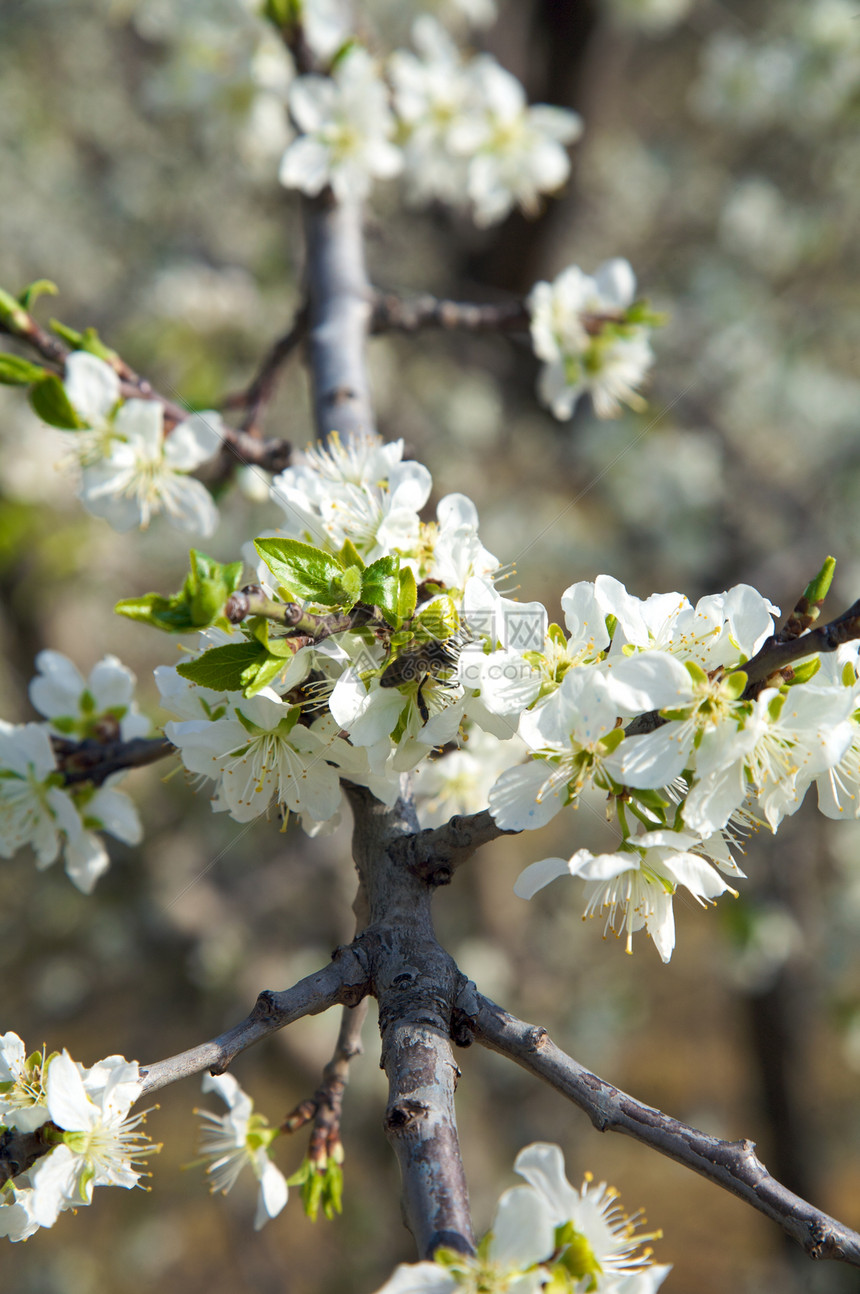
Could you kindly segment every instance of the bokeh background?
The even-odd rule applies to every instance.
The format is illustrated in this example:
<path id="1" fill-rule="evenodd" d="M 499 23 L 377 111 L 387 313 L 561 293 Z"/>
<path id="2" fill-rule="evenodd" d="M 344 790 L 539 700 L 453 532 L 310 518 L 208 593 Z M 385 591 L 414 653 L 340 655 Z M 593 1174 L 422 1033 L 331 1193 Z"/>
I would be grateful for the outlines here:
<path id="1" fill-rule="evenodd" d="M 375 192 L 367 247 L 374 282 L 392 290 L 500 301 L 575 262 L 588 271 L 611 255 L 630 259 L 643 293 L 669 312 L 645 413 L 601 424 L 583 407 L 571 423 L 557 424 L 534 400 L 535 358 L 508 338 L 429 335 L 373 340 L 370 359 L 381 430 L 432 468 L 436 497 L 462 489 L 478 502 L 486 546 L 516 566 L 521 598 L 541 597 L 554 612 L 565 585 L 609 571 L 640 595 L 678 588 L 693 598 L 747 580 L 787 610 L 828 552 L 839 558 L 832 612 L 855 600 L 860 582 L 860 295 L 858 285 L 860 11 L 847 0 L 509 0 L 496 27 L 474 36 L 525 81 L 531 99 L 575 106 L 587 121 L 570 186 L 531 223 L 517 216 L 484 232 L 442 211 L 405 213 L 396 185 Z M 297 201 L 276 184 L 289 68 L 267 31 L 241 0 L 7 0 L 0 11 L 0 283 L 12 292 L 43 276 L 62 290 L 40 309 L 78 327 L 90 324 L 163 391 L 209 408 L 244 383 L 301 298 L 302 243 Z M 527 906 L 511 894 L 517 870 L 535 857 L 605 843 L 600 811 L 587 804 L 542 834 L 487 847 L 438 899 L 439 936 L 486 993 L 549 1030 L 577 1059 L 635 1095 L 719 1136 L 754 1138 L 766 1163 L 788 1186 L 860 1228 L 860 835 L 855 824 L 825 823 L 810 801 L 778 837 L 750 840 L 743 896 L 707 913 L 677 898 L 678 949 L 667 968 L 641 935 L 632 958 L 594 922 L 583 924 L 576 888 L 552 887 Z M 29 856 L 2 862 L 2 1029 L 90 1062 L 111 1051 L 150 1061 L 196 1043 L 243 1016 L 261 987 L 283 988 L 321 963 L 352 931 L 348 827 L 317 841 L 260 821 L 249 829 L 210 813 L 207 798 L 156 768 L 126 781 L 145 813 L 146 843 L 113 850 L 114 865 L 91 899 L 77 894 L 58 867 L 38 875 Z M 3 1287 L 24 1294 L 237 1294 L 369 1294 L 412 1249 L 400 1219 L 396 1166 L 380 1131 L 385 1098 L 373 1020 L 346 1099 L 346 1212 L 336 1223 L 306 1221 L 297 1199 L 257 1237 L 251 1229 L 254 1184 L 212 1200 L 194 1160 L 195 1081 L 164 1091 L 148 1130 L 165 1144 L 147 1194 L 97 1191 L 93 1207 L 3 1254 Z M 55 436 L 6 388 L 0 389 L 0 713 L 14 722 L 32 717 L 25 694 L 36 650 L 62 649 L 85 671 L 108 650 L 137 670 L 142 704 L 160 721 L 151 667 L 174 658 L 176 643 L 111 615 L 117 597 L 177 587 L 187 551 L 169 528 L 123 538 L 79 509 Z M 537 1138 L 561 1143 L 573 1181 L 589 1168 L 665 1231 L 656 1256 L 675 1263 L 670 1294 L 837 1294 L 857 1288 L 855 1273 L 812 1263 L 747 1206 L 631 1141 L 598 1136 L 580 1113 L 509 1065 L 474 1048 L 462 1053 L 458 1113 L 478 1228 L 486 1228 L 518 1148 Z M 338 1029 L 334 1015 L 299 1023 L 237 1061 L 234 1072 L 273 1121 L 313 1091 Z M 277 523 L 256 477 L 232 493 L 210 552 L 229 561 L 255 529 Z M 295 361 L 269 414 L 268 430 L 303 444 L 311 429 L 305 371 Z M 301 1134 L 278 1155 L 288 1173 L 304 1154 Z"/>

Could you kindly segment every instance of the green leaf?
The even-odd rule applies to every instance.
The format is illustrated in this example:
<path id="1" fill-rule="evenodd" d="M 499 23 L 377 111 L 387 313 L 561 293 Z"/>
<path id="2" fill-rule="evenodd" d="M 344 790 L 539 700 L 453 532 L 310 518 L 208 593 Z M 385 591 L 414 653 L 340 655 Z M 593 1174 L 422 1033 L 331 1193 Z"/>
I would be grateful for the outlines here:
<path id="1" fill-rule="evenodd" d="M 41 295 L 58 295 L 59 290 L 56 284 L 46 279 L 38 279 L 27 286 L 18 297 L 22 307 L 29 311 Z"/>
<path id="2" fill-rule="evenodd" d="M 823 602 L 830 588 L 836 567 L 836 559 L 831 556 L 828 556 L 819 572 L 807 586 L 802 596 L 812 605 L 819 604 Z"/>
<path id="3" fill-rule="evenodd" d="M 15 296 L 0 288 L 0 322 L 7 324 L 13 332 L 26 332 L 30 324 L 29 316 Z"/>
<path id="4" fill-rule="evenodd" d="M 362 590 L 362 573 L 358 567 L 352 566 L 346 569 L 341 576 L 331 582 L 328 595 L 334 600 L 329 605 L 336 605 L 350 608 L 361 598 Z"/>
<path id="5" fill-rule="evenodd" d="M 248 666 L 242 673 L 244 695 L 252 697 L 269 684 L 286 666 L 286 662 L 281 656 L 269 655 L 258 663 Z"/>
<path id="6" fill-rule="evenodd" d="M 809 682 L 819 670 L 821 666 L 821 661 L 820 657 L 816 657 L 793 668 L 793 676 L 789 681 L 789 685 L 792 686 Z"/>
<path id="7" fill-rule="evenodd" d="M 28 385 L 39 380 L 47 375 L 45 368 L 35 364 L 21 357 L 7 353 L 0 353 L 0 384 L 9 385 Z"/>
<path id="8" fill-rule="evenodd" d="M 313 546 L 296 540 L 276 538 L 265 538 L 254 541 L 256 549 L 279 583 L 292 594 L 309 599 L 326 606 L 338 605 L 342 603 L 344 568 L 338 559 Z"/>
<path id="9" fill-rule="evenodd" d="M 85 425 L 79 418 L 67 396 L 62 383 L 56 375 L 47 375 L 36 382 L 29 392 L 29 400 L 33 409 L 42 420 L 52 426 L 67 430 L 77 430 Z"/>
<path id="10" fill-rule="evenodd" d="M 259 668 L 268 658 L 268 653 L 256 642 L 243 641 L 212 648 L 193 660 L 180 662 L 176 670 L 183 678 L 216 691 L 242 691 L 250 683 L 254 683 Z"/>
<path id="11" fill-rule="evenodd" d="M 398 613 L 401 621 L 409 620 L 413 615 L 417 604 L 417 587 L 414 575 L 410 567 L 403 567 L 399 574 Z"/>
<path id="12" fill-rule="evenodd" d="M 222 565 L 201 551 L 190 550 L 191 569 L 178 593 L 167 596 L 154 593 L 121 600 L 114 608 L 116 613 L 167 632 L 184 633 L 223 622 L 223 609 L 227 598 L 238 588 L 243 568 L 242 561 Z"/>
<path id="13" fill-rule="evenodd" d="M 399 576 L 400 561 L 398 556 L 392 555 L 380 558 L 365 569 L 362 575 L 360 597 L 364 603 L 378 607 L 392 627 L 398 627 L 399 621 L 400 584 Z"/>
<path id="14" fill-rule="evenodd" d="M 113 363 L 119 358 L 117 352 L 106 345 L 101 339 L 96 329 L 88 326 L 83 332 L 79 332 L 53 318 L 50 322 L 51 329 L 74 349 L 86 351 L 109 363 Z"/>
<path id="15" fill-rule="evenodd" d="M 365 564 L 351 540 L 346 539 L 338 555 L 338 556 L 344 567 L 356 566 L 363 571 Z"/>

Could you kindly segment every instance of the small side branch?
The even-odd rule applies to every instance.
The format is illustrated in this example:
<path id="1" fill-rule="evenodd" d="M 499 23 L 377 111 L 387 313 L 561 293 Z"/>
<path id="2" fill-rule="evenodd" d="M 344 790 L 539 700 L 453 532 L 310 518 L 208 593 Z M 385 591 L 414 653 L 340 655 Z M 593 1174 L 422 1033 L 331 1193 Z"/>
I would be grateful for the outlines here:
<path id="1" fill-rule="evenodd" d="M 365 961 L 357 951 L 348 947 L 337 950 L 331 965 L 305 978 L 284 992 L 263 991 L 246 1020 L 213 1039 L 165 1060 L 142 1067 L 143 1096 L 188 1076 L 208 1069 L 212 1073 L 223 1073 L 237 1055 L 261 1039 L 305 1016 L 318 1014 L 335 1005 L 357 1005 L 369 990 Z"/>
<path id="2" fill-rule="evenodd" d="M 308 1156 L 312 1164 L 324 1171 L 330 1158 L 339 1158 L 342 1146 L 340 1132 L 344 1093 L 348 1080 L 350 1062 L 362 1052 L 361 1033 L 367 1014 L 369 1000 L 366 996 L 354 1007 L 344 1006 L 340 1029 L 333 1056 L 323 1070 L 322 1081 L 311 1099 L 301 1102 L 281 1124 L 286 1132 L 295 1132 L 311 1121 L 312 1125 Z"/>
<path id="3" fill-rule="evenodd" d="M 245 390 L 229 397 L 225 402 L 226 408 L 244 408 L 241 426 L 243 432 L 255 437 L 260 436 L 260 423 L 266 407 L 273 397 L 281 371 L 290 357 L 307 335 L 309 315 L 308 306 L 304 305 L 297 313 L 291 327 L 273 343 L 264 357 L 256 374 Z"/>
<path id="4" fill-rule="evenodd" d="M 779 634 L 769 637 L 755 656 L 742 667 L 751 684 L 758 682 L 785 668 L 796 661 L 813 655 L 832 652 L 845 643 L 860 638 L 860 599 L 830 623 L 783 641 Z"/>
<path id="5" fill-rule="evenodd" d="M 860 1236 L 791 1192 L 773 1178 L 755 1154 L 754 1143 L 748 1140 L 730 1142 L 708 1135 L 636 1100 L 578 1064 L 553 1043 L 544 1029 L 520 1021 L 471 989 L 461 997 L 463 1007 L 462 1024 L 480 1044 L 505 1056 L 542 1079 L 581 1108 L 599 1131 L 618 1131 L 632 1137 L 723 1187 L 774 1221 L 814 1259 L 832 1259 L 860 1268 Z"/>
<path id="6" fill-rule="evenodd" d="M 76 742 L 54 737 L 52 743 L 57 759 L 58 769 L 62 774 L 67 785 L 88 782 L 99 787 L 114 773 L 151 764 L 163 758 L 176 753 L 176 747 L 164 736 L 153 738 L 139 738 L 127 741 L 120 740 L 103 742 L 92 739 Z"/>
<path id="7" fill-rule="evenodd" d="M 530 315 L 525 303 L 519 300 L 501 303 L 482 304 L 458 302 L 426 295 L 407 301 L 393 294 L 381 293 L 375 298 L 370 331 L 376 334 L 394 331 L 412 333 L 431 328 L 476 332 L 528 332 Z"/>
<path id="8" fill-rule="evenodd" d="M 222 424 L 220 431 L 224 447 L 244 465 L 254 466 L 276 474 L 284 470 L 289 463 L 292 451 L 290 442 L 280 439 L 264 440 L 243 428 L 236 429 Z M 61 377 L 72 349 L 40 326 L 29 312 L 22 307 L 4 323 L 0 323 L 0 330 L 28 345 L 44 359 L 56 365 Z M 161 404 L 165 415 L 166 433 L 189 416 L 190 410 L 163 395 L 117 355 L 110 362 L 120 380 L 120 392 L 124 399 L 133 398 L 151 400 Z"/>
<path id="9" fill-rule="evenodd" d="M 428 829 L 400 838 L 392 848 L 401 864 L 431 885 L 440 886 L 450 882 L 454 872 L 471 858 L 478 848 L 502 836 L 518 834 L 499 827 L 487 809 L 470 815 L 456 815 L 441 827 Z"/>

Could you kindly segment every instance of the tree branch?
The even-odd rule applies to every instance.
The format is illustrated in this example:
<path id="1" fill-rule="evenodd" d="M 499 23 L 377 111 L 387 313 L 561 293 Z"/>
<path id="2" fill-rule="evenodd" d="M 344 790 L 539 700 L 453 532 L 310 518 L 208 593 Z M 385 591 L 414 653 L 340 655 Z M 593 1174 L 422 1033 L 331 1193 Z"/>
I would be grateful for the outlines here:
<path id="1" fill-rule="evenodd" d="M 414 874 L 434 887 L 450 883 L 454 872 L 471 858 L 478 848 L 502 836 L 519 833 L 500 828 L 487 809 L 470 815 L 456 815 L 440 827 L 428 829 L 400 838 L 392 848 L 399 861 Z"/>
<path id="2" fill-rule="evenodd" d="M 50 738 L 57 758 L 58 770 L 62 773 L 66 784 L 89 782 L 99 787 L 114 773 L 133 768 L 146 766 L 176 752 L 176 747 L 166 738 L 162 736 L 154 738 L 139 738 L 128 741 L 119 740 L 103 742 L 91 738 L 78 743 L 55 737 Z"/>
<path id="3" fill-rule="evenodd" d="M 289 442 L 281 439 L 263 440 L 243 429 L 235 429 L 222 424 L 221 433 L 224 445 L 244 465 L 255 466 L 274 473 L 282 471 L 289 464 L 292 448 Z M 13 316 L 0 323 L 0 330 L 28 345 L 44 358 L 59 366 L 62 373 L 72 349 L 40 327 L 32 315 L 22 307 Z M 163 407 L 166 424 L 165 434 L 189 416 L 190 411 L 164 396 L 117 355 L 109 362 L 120 379 L 120 392 L 124 398 L 137 398 L 155 401 Z"/>
<path id="4" fill-rule="evenodd" d="M 489 304 L 465 303 L 436 298 L 429 294 L 407 301 L 392 293 L 378 293 L 374 299 L 371 326 L 371 331 L 375 334 L 397 331 L 411 334 L 427 328 L 476 332 L 528 332 L 530 314 L 524 302 L 520 300 Z"/>
<path id="5" fill-rule="evenodd" d="M 341 1122 L 344 1093 L 348 1080 L 350 1062 L 363 1051 L 361 1035 L 370 999 L 365 997 L 355 1006 L 344 1006 L 334 1054 L 323 1070 L 322 1081 L 311 1098 L 300 1103 L 284 1120 L 281 1126 L 287 1132 L 293 1133 L 312 1120 L 308 1158 L 320 1171 L 324 1171 L 330 1157 L 337 1158 L 342 1149 Z"/>
<path id="6" fill-rule="evenodd" d="M 460 1022 L 476 1041 L 516 1062 L 574 1102 L 587 1114 L 598 1131 L 620 1131 L 689 1168 L 732 1193 L 773 1220 L 814 1259 L 831 1259 L 860 1267 L 860 1236 L 780 1185 L 755 1155 L 753 1141 L 728 1142 L 708 1135 L 636 1100 L 578 1064 L 552 1042 L 545 1030 L 517 1019 L 467 985 L 460 999 L 462 1011 Z"/>
<path id="7" fill-rule="evenodd" d="M 837 618 L 827 624 L 795 637 L 783 640 L 779 633 L 768 638 L 754 657 L 741 667 L 751 684 L 759 682 L 796 661 L 812 655 L 832 652 L 845 643 L 860 638 L 860 599 Z"/>
<path id="8" fill-rule="evenodd" d="M 143 1095 L 204 1070 L 222 1074 L 237 1055 L 261 1039 L 305 1016 L 318 1014 L 337 1004 L 356 1006 L 370 990 L 366 966 L 359 949 L 355 945 L 338 948 L 330 965 L 305 978 L 283 993 L 266 990 L 260 994 L 249 1016 L 242 1022 L 213 1039 L 167 1059 L 141 1067 Z"/>
<path id="9" fill-rule="evenodd" d="M 365 270 L 361 205 L 354 202 L 337 203 L 328 189 L 318 198 L 304 201 L 309 302 L 309 347 L 317 438 L 324 440 L 334 429 L 342 436 L 373 433 L 375 427 L 365 360 L 365 345 L 371 314 L 372 293 Z"/>
<path id="10" fill-rule="evenodd" d="M 244 408 L 245 412 L 240 426 L 243 431 L 255 437 L 260 435 L 259 425 L 266 406 L 273 397 L 280 371 L 307 334 L 309 312 L 306 303 L 298 311 L 289 330 L 274 342 L 264 357 L 256 374 L 245 390 L 228 397 L 223 404 L 228 408 Z"/>

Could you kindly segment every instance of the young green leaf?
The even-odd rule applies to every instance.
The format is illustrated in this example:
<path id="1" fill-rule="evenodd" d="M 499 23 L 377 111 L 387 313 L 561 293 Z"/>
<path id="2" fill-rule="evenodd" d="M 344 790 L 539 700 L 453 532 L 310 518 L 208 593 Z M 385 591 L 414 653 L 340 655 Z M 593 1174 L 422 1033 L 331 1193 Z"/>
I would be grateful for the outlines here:
<path id="1" fill-rule="evenodd" d="M 41 366 L 33 363 L 21 357 L 7 353 L 0 353 L 0 384 L 9 385 L 28 385 L 39 380 L 47 375 L 47 371 Z"/>
<path id="2" fill-rule="evenodd" d="M 84 426 L 70 402 L 60 379 L 54 375 L 46 375 L 33 385 L 29 394 L 29 400 L 33 409 L 42 420 L 52 426 L 66 430 L 77 430 Z"/>
<path id="3" fill-rule="evenodd" d="M 59 290 L 56 284 L 46 279 L 39 279 L 26 286 L 19 296 L 20 305 L 29 312 L 40 296 L 45 295 L 58 295 Z"/>
<path id="4" fill-rule="evenodd" d="M 152 593 L 122 600 L 115 605 L 116 613 L 167 632 L 184 633 L 223 622 L 223 609 L 228 597 L 237 589 L 244 566 L 241 560 L 224 566 L 202 552 L 191 549 L 190 556 L 191 568 L 179 592 L 168 596 Z"/>
<path id="5" fill-rule="evenodd" d="M 0 288 L 0 322 L 7 324 L 11 332 L 26 332 L 30 324 L 29 316 L 18 300 L 13 295 Z"/>
<path id="6" fill-rule="evenodd" d="M 88 326 L 82 333 L 55 319 L 50 319 L 50 326 L 52 331 L 62 338 L 75 350 L 83 350 L 93 354 L 108 363 L 112 363 L 119 358 L 117 352 L 105 344 L 101 339 L 96 329 Z"/>
<path id="7" fill-rule="evenodd" d="M 362 574 L 360 597 L 362 602 L 379 608 L 389 624 L 396 628 L 399 623 L 400 586 L 399 573 L 399 557 L 393 555 L 380 558 L 364 570 Z"/>
<path id="8" fill-rule="evenodd" d="M 347 538 L 344 543 L 338 555 L 339 559 L 345 567 L 357 566 L 360 570 L 364 569 L 365 564 L 351 540 Z"/>
<path id="9" fill-rule="evenodd" d="M 398 614 L 402 623 L 413 616 L 417 603 L 417 586 L 414 575 L 410 567 L 402 567 L 399 573 Z"/>
<path id="10" fill-rule="evenodd" d="M 243 691 L 245 687 L 254 683 L 260 668 L 268 659 L 268 653 L 256 642 L 243 641 L 212 648 L 193 660 L 183 661 L 177 667 L 177 672 L 186 679 L 216 691 Z"/>
<path id="11" fill-rule="evenodd" d="M 263 538 L 255 541 L 256 549 L 279 583 L 293 595 L 310 599 L 322 605 L 331 606 L 340 604 L 346 600 L 338 596 L 343 591 L 344 567 L 337 558 L 308 544 L 296 540 L 276 538 Z"/>

